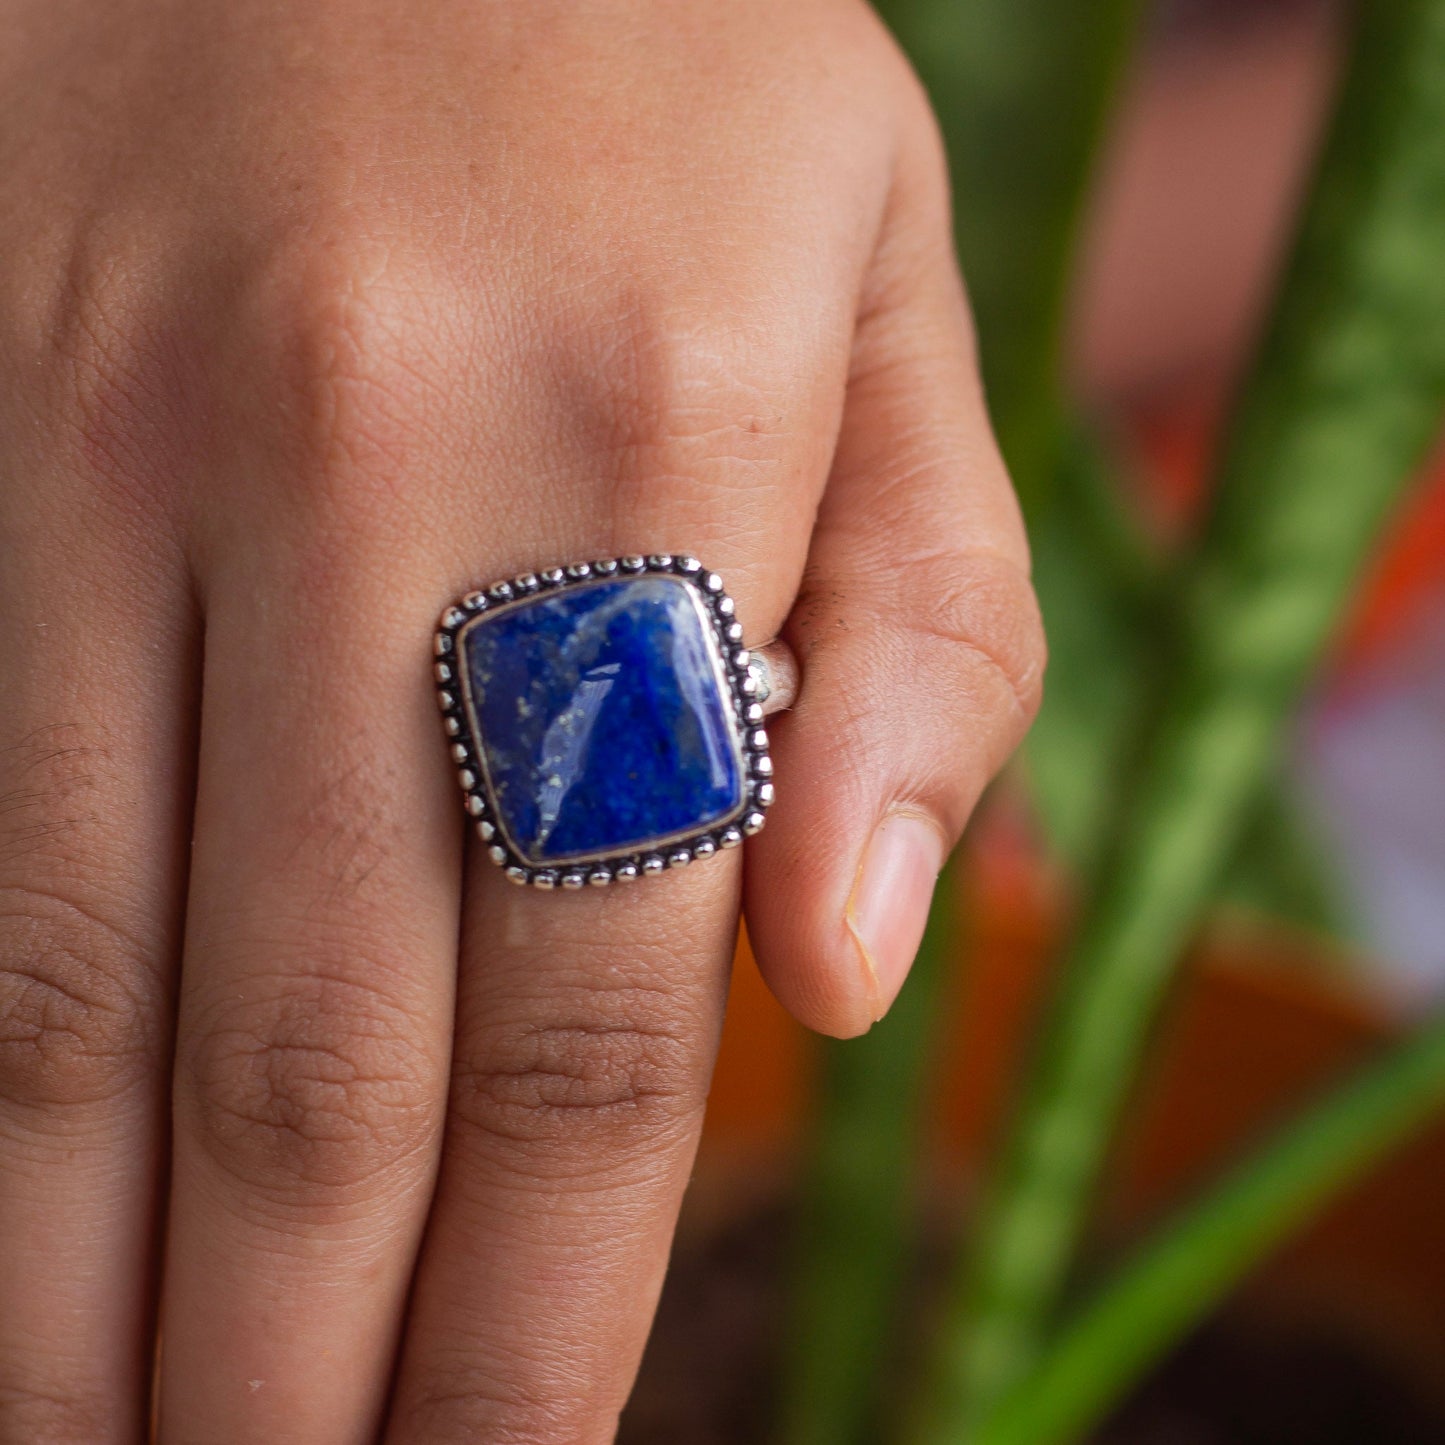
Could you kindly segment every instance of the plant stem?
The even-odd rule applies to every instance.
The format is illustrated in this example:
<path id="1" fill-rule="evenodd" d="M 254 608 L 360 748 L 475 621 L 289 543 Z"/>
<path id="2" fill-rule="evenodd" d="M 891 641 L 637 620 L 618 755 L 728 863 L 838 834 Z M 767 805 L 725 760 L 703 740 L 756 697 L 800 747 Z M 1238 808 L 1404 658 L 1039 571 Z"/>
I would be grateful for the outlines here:
<path id="1" fill-rule="evenodd" d="M 1309 1218 L 1335 1191 L 1364 1173 L 1445 1104 L 1445 1018 L 1388 1051 L 1385 1056 L 1282 1132 L 1272 1143 L 1230 1175 L 1143 1249 L 1083 1308 L 1052 1345 L 1028 1380 L 1004 1397 L 975 1434 L 976 1445 L 1061 1445 L 1080 1438 L 1133 1383 L 1273 1248 Z"/>
<path id="2" fill-rule="evenodd" d="M 970 1261 L 955 1288 L 913 1445 L 958 1445 L 1000 1396 L 1032 1370 L 1063 1293 L 1111 1139 L 1161 997 L 1274 761 L 1278 739 L 1387 512 L 1437 430 L 1445 398 L 1445 0 L 1399 0 L 1362 7 L 1350 71 L 1276 314 L 1233 422 L 1209 527 L 1179 587 L 1179 612 L 1155 672 L 1157 707 L 1135 750 L 1136 774 L 1119 795 L 1052 1010 Z"/>
<path id="3" fill-rule="evenodd" d="M 896 1335 L 898 1298 L 909 1265 L 922 1101 L 933 1037 L 932 1023 L 955 941 L 956 868 L 945 874 L 910 981 L 887 1018 L 860 1040 L 819 1042 L 821 1105 L 812 1143 L 813 1155 L 801 1205 L 792 1321 L 782 1403 L 780 1439 L 787 1445 L 846 1445 L 871 1438 L 880 1377 Z"/>
<path id="4" fill-rule="evenodd" d="M 1031 533 L 1035 583 L 1052 652 L 1044 704 L 1023 748 L 1024 770 L 1034 814 L 1051 855 L 1076 875 L 1086 871 L 1129 766 L 1140 716 L 1153 689 L 1148 666 L 1157 655 L 1160 620 L 1174 594 L 1177 576 L 1127 511 L 1112 459 L 1085 426 L 1074 426 L 1062 455 L 1050 507 Z M 1331 869 L 1302 812 L 1286 767 L 1280 766 L 1261 791 L 1214 900 L 1337 937 L 1350 933 L 1350 914 Z"/>

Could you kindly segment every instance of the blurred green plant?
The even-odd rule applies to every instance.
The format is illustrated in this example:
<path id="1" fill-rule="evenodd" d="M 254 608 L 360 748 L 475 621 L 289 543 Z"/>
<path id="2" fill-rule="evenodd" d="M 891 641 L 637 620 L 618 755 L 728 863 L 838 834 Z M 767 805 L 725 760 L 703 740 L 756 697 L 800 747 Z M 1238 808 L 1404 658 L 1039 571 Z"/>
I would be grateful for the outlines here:
<path id="1" fill-rule="evenodd" d="M 814 1160 L 801 1204 L 799 1236 L 808 1243 L 799 1255 L 782 1412 L 782 1436 L 791 1445 L 844 1445 L 871 1437 L 878 1406 L 878 1388 L 898 1338 L 896 1308 L 910 1270 L 920 1117 L 933 1053 L 932 1020 L 946 981 L 945 966 L 957 944 L 958 923 L 946 887 L 933 911 L 910 982 L 886 1019 L 853 1045 L 831 1044 L 822 1049 L 819 1087 L 823 1099 L 813 1142 Z"/>
<path id="2" fill-rule="evenodd" d="M 862 1042 L 824 1045 L 817 1143 L 808 1187 L 781 1433 L 786 1445 L 838 1445 L 894 1438 L 912 1445 L 1041 1445 L 1074 1440 L 1291 1227 L 1445 1100 L 1445 1024 L 1407 1042 L 1207 1194 L 1069 1315 L 1064 1310 L 1097 1185 L 1162 997 L 1203 914 L 1222 893 L 1244 893 L 1317 922 L 1337 921 L 1276 766 L 1280 740 L 1384 520 L 1439 428 L 1445 402 L 1445 0 L 1398 0 L 1359 8 L 1338 105 L 1269 328 L 1228 428 L 1207 523 L 1183 556 L 1162 557 L 1131 523 L 1105 451 L 1069 414 L 1058 370 L 1077 219 L 1116 81 L 1141 17 L 1128 0 L 892 0 L 881 7 L 930 88 L 950 148 L 961 251 L 975 304 L 991 410 L 1024 505 L 1053 656 L 1046 705 L 1026 749 L 1027 773 L 1044 831 L 1080 878 L 1081 911 L 990 1188 L 947 1294 L 926 1377 L 903 1403 L 881 1399 L 916 1216 L 911 1165 L 946 960 L 960 956 L 957 921 L 935 918 L 920 971 L 893 1017 Z"/>
<path id="3" fill-rule="evenodd" d="M 1125 1388 L 1225 1294 L 1256 1261 L 1334 1192 L 1367 1169 L 1429 1117 L 1445 1098 L 1445 1022 L 1436 1022 L 1385 1055 L 1225 1178 L 1143 1248 L 1063 1326 L 1031 1371 L 998 1400 L 974 1438 L 978 1445 L 1053 1445 L 1076 1438 L 1108 1408 Z"/>

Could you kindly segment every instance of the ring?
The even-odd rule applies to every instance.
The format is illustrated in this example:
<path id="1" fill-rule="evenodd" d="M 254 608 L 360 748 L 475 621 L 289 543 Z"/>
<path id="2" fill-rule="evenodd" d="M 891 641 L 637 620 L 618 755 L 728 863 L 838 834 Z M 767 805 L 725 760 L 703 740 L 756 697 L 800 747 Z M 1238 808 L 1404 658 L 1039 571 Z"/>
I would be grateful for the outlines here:
<path id="1" fill-rule="evenodd" d="M 466 808 L 490 858 L 516 883 L 545 889 L 608 885 L 662 873 L 736 846 L 761 828 L 775 796 L 764 716 L 790 704 L 797 688 L 797 667 L 784 643 L 750 653 L 721 578 L 692 557 L 653 555 L 584 562 L 525 575 L 468 593 L 442 614 L 436 635 L 434 673 L 439 702 Z"/>

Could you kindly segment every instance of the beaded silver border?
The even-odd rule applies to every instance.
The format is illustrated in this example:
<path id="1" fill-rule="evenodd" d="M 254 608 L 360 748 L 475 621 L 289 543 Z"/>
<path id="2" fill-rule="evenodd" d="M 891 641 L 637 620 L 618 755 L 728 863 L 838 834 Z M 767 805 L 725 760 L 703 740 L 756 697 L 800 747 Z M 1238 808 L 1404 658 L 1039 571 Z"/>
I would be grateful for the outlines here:
<path id="1" fill-rule="evenodd" d="M 434 677 L 443 723 L 467 812 L 491 861 L 504 869 L 510 882 L 542 889 L 600 887 L 660 874 L 733 847 L 761 829 L 774 797 L 773 772 L 758 685 L 733 602 L 717 573 L 706 570 L 695 557 L 657 554 L 645 557 L 636 555 L 578 563 L 525 574 L 464 595 L 442 613 L 434 639 Z M 677 576 L 691 587 L 710 626 L 729 690 L 735 731 L 745 774 L 745 797 L 736 815 L 707 829 L 625 852 L 592 855 L 555 866 L 539 866 L 528 861 L 512 844 L 499 825 L 480 748 L 475 737 L 458 662 L 458 635 L 469 623 L 490 609 L 513 605 L 530 597 L 614 577 L 640 576 L 650 572 Z"/>

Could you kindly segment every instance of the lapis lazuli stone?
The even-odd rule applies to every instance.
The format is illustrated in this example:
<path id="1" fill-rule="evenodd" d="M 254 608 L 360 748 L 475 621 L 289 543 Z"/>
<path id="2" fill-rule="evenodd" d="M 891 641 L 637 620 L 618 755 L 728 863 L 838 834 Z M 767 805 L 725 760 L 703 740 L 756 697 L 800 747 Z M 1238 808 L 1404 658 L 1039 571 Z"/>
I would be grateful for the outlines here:
<path id="1" fill-rule="evenodd" d="M 741 808 L 745 791 L 735 724 L 693 590 L 678 577 L 646 575 L 592 582 L 537 596 L 477 619 L 462 635 L 463 663 L 490 791 L 501 830 L 528 862 L 540 865 L 637 850 L 730 820 Z"/>

